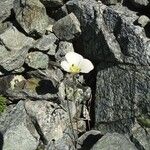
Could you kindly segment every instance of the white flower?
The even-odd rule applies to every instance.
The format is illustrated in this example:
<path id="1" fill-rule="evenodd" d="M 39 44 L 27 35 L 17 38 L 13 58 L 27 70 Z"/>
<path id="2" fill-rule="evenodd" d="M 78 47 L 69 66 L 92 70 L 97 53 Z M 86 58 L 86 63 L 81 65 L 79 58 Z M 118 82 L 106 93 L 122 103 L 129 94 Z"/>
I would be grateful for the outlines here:
<path id="1" fill-rule="evenodd" d="M 91 61 L 87 59 L 84 59 L 83 56 L 80 55 L 80 54 L 73 52 L 68 52 L 65 56 L 66 60 L 65 60 L 61 62 L 61 67 L 67 72 L 69 72 L 75 74 L 82 72 L 80 73 L 88 73 L 92 70 L 93 70 L 94 67 Z"/>

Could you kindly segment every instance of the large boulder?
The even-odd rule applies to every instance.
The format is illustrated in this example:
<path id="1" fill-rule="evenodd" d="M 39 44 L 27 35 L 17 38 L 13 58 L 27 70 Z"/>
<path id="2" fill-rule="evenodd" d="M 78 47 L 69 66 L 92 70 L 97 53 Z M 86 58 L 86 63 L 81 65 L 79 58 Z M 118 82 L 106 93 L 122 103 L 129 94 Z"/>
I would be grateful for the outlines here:
<path id="1" fill-rule="evenodd" d="M 147 129 L 142 127 L 137 123 L 133 126 L 132 132 L 133 130 L 133 135 L 131 137 L 132 142 L 134 142 L 136 146 L 140 148 L 145 150 L 149 150 L 150 146 L 150 136 L 149 132 L 150 134 L 150 130 L 148 127 Z"/>
<path id="2" fill-rule="evenodd" d="M 148 89 L 149 82 L 148 80 L 150 76 L 149 75 L 149 68 L 137 67 L 132 66 L 128 65 L 115 65 L 111 64 L 105 65 L 107 64 L 100 64 L 98 70 L 96 86 L 97 85 L 96 93 L 95 110 L 95 118 L 96 126 L 98 129 L 103 131 L 104 133 L 108 131 L 126 132 L 131 132 L 132 124 L 134 123 L 133 118 L 140 115 L 144 113 L 150 113 L 150 103 L 149 96 L 150 98 L 150 93 Z"/>

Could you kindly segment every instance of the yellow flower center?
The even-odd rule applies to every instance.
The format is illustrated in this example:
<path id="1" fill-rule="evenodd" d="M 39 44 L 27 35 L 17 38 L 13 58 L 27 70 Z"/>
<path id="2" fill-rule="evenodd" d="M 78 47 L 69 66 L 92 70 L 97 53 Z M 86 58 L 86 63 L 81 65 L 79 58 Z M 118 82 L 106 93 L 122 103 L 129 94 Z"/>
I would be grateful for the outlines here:
<path id="1" fill-rule="evenodd" d="M 70 68 L 70 72 L 74 74 L 76 74 L 80 72 L 81 70 L 79 67 L 73 64 L 72 64 Z"/>

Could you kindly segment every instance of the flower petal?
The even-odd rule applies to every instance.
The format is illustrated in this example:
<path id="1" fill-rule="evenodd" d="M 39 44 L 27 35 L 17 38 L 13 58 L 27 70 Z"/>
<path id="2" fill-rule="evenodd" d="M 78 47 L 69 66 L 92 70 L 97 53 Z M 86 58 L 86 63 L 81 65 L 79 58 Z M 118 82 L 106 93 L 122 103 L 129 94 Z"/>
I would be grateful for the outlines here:
<path id="1" fill-rule="evenodd" d="M 79 66 L 81 70 L 80 72 L 85 73 L 89 73 L 92 69 L 93 71 L 94 67 L 91 61 L 87 59 L 83 59 L 80 63 Z"/>
<path id="2" fill-rule="evenodd" d="M 83 58 L 80 54 L 73 52 L 68 52 L 65 56 L 65 57 L 69 64 L 73 64 L 77 66 L 78 66 L 80 62 Z"/>
<path id="3" fill-rule="evenodd" d="M 61 66 L 66 72 L 70 72 L 69 67 L 70 69 L 70 64 L 66 61 L 62 61 L 60 65 L 61 65 Z"/>

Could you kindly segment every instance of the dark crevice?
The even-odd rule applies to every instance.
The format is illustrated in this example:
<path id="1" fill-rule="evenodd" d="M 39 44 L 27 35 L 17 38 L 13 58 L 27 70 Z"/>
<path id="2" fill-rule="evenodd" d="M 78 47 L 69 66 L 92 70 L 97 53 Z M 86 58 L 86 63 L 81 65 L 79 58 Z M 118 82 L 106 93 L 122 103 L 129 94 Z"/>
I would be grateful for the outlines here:
<path id="1" fill-rule="evenodd" d="M 19 32 L 23 33 L 25 36 L 29 36 L 28 35 L 20 25 L 17 21 L 16 18 L 16 16 L 13 9 L 11 9 L 11 14 L 8 18 L 3 21 L 3 23 L 6 22 L 11 22 L 13 26 L 15 26 Z"/>
<path id="2" fill-rule="evenodd" d="M 145 33 L 148 38 L 150 38 L 150 22 L 143 28 L 145 29 Z"/>
<path id="3" fill-rule="evenodd" d="M 38 85 L 40 85 L 36 87 L 36 91 L 38 95 L 44 95 L 48 93 L 55 94 L 59 91 L 58 90 L 56 87 L 54 87 L 53 83 L 49 80 L 43 80 L 39 81 Z"/>
<path id="4" fill-rule="evenodd" d="M 4 149 L 3 148 L 4 140 L 3 138 L 3 135 L 0 131 L 0 150 Z"/>
<path id="5" fill-rule="evenodd" d="M 11 15 L 3 21 L 3 23 L 7 22 L 11 22 L 14 27 L 16 27 L 17 30 L 22 33 L 26 36 L 28 37 L 32 37 L 32 38 L 36 40 L 40 38 L 41 36 L 42 35 L 38 35 L 36 31 L 34 32 L 32 32 L 32 36 L 30 36 L 30 32 L 29 34 L 27 33 L 26 32 L 21 26 L 16 19 L 17 16 L 16 15 L 13 9 L 11 9 Z"/>
<path id="6" fill-rule="evenodd" d="M 130 138 L 130 139 L 135 145 L 138 150 L 145 150 L 145 149 L 136 138 L 133 137 L 133 134 Z"/>
<path id="7" fill-rule="evenodd" d="M 138 13 L 136 14 L 140 16 L 141 15 L 145 15 L 149 17 L 150 17 L 150 4 L 146 6 L 142 6 L 138 5 L 137 6 L 133 5 L 134 4 L 130 1 L 132 0 L 124 0 L 123 5 L 127 7 L 129 9 Z"/>
<path id="8" fill-rule="evenodd" d="M 31 120 L 36 130 L 40 136 L 40 140 L 42 141 L 44 145 L 47 145 L 48 143 L 47 139 L 45 139 L 45 137 L 41 129 L 41 128 L 38 123 L 36 119 L 32 117 Z"/>
<path id="9" fill-rule="evenodd" d="M 90 130 L 94 127 L 95 123 L 95 103 L 96 87 L 96 77 L 97 75 L 96 66 L 95 69 L 88 74 L 84 75 L 85 81 L 87 86 L 91 87 L 92 93 L 91 99 L 88 100 L 86 106 L 87 104 L 87 108 L 89 108 L 89 111 L 91 120 L 85 123 L 87 123 L 87 130 Z"/>
<path id="10" fill-rule="evenodd" d="M 90 135 L 85 139 L 83 143 L 82 148 L 78 149 L 81 150 L 90 150 L 93 146 L 102 136 L 101 134 L 96 134 L 98 135 Z"/>

